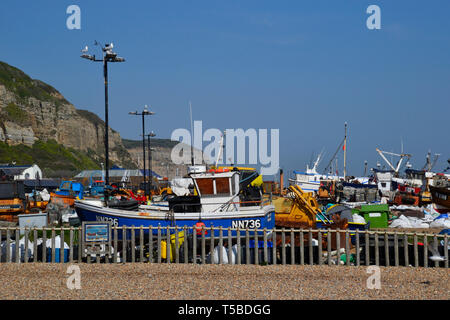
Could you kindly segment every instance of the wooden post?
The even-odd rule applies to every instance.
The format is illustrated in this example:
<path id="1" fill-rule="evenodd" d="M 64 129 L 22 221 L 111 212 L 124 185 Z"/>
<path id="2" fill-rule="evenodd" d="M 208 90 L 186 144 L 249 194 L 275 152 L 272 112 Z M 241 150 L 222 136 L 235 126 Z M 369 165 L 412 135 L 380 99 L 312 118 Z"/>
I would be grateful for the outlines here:
<path id="1" fill-rule="evenodd" d="M 322 265 L 322 231 L 320 230 L 318 230 L 318 264 L 321 265 Z"/>
<path id="2" fill-rule="evenodd" d="M 346 265 L 349 266 L 350 266 L 350 256 L 351 258 L 350 251 L 350 244 L 349 246 L 350 238 L 349 232 L 347 229 L 345 232 L 345 241 L 346 259 Z"/>
<path id="3" fill-rule="evenodd" d="M 161 263 L 162 256 L 161 249 L 161 227 L 162 226 L 158 225 L 157 236 L 157 263 Z"/>
<path id="4" fill-rule="evenodd" d="M 220 226 L 219 229 L 219 264 L 223 264 L 223 233 L 222 226 Z"/>
<path id="5" fill-rule="evenodd" d="M 55 263 L 55 249 L 56 251 L 55 244 L 55 229 L 53 226 L 52 231 L 51 237 L 52 237 L 51 244 L 52 248 L 51 251 L 52 255 L 51 260 L 52 263 Z"/>
<path id="6" fill-rule="evenodd" d="M 356 266 L 360 266 L 360 239 L 359 229 L 356 229 L 355 239 L 356 255 Z"/>
<path id="7" fill-rule="evenodd" d="M 415 231 L 414 233 L 413 239 L 414 243 L 414 263 L 415 267 L 419 267 L 418 250 L 417 235 Z"/>
<path id="8" fill-rule="evenodd" d="M 374 235 L 375 237 L 375 262 L 376 266 L 377 266 L 381 265 L 379 263 L 379 246 L 378 231 L 375 231 Z"/>
<path id="9" fill-rule="evenodd" d="M 126 263 L 127 261 L 127 229 L 125 225 L 124 225 L 122 229 L 122 263 Z"/>
<path id="10" fill-rule="evenodd" d="M 247 265 L 250 264 L 250 250 L 249 245 L 250 247 L 249 234 L 249 230 L 247 226 L 245 233 L 246 235 L 246 263 Z"/>
<path id="11" fill-rule="evenodd" d="M 370 264 L 370 244 L 369 233 L 366 229 L 365 234 L 365 262 L 366 266 L 369 266 Z"/>
<path id="12" fill-rule="evenodd" d="M 241 264 L 241 232 L 239 226 L 238 227 L 236 231 L 236 235 L 237 249 L 237 259 L 236 264 Z"/>
<path id="13" fill-rule="evenodd" d="M 83 245 L 82 247 L 83 242 L 82 233 L 82 228 L 81 226 L 77 228 L 78 233 L 78 262 L 81 263 L 82 261 Z"/>
<path id="14" fill-rule="evenodd" d="M 206 246 L 205 231 L 205 226 L 202 225 L 202 229 L 201 230 L 202 234 L 201 247 L 201 256 L 202 264 L 205 264 L 206 262 Z"/>
<path id="15" fill-rule="evenodd" d="M 184 244 L 183 242 L 184 248 L 184 262 L 186 265 L 189 261 L 188 260 L 188 238 L 187 229 L 188 231 L 186 224 L 183 228 L 184 232 Z"/>
<path id="16" fill-rule="evenodd" d="M 264 263 L 267 264 L 268 264 L 268 254 L 267 237 L 267 230 L 265 227 L 263 230 L 263 238 L 264 246 L 263 251 Z"/>
<path id="17" fill-rule="evenodd" d="M 331 266 L 332 262 L 331 255 L 331 238 L 332 240 L 331 234 L 331 230 L 332 229 L 328 228 L 327 235 L 327 262 L 328 266 Z"/>
<path id="18" fill-rule="evenodd" d="M 444 264 L 445 268 L 448 268 L 449 266 L 449 261 L 448 244 L 448 236 L 446 233 L 444 236 L 444 256 L 445 260 Z"/>
<path id="19" fill-rule="evenodd" d="M 398 267 L 399 265 L 399 255 L 398 238 L 398 234 L 399 233 L 395 232 L 394 237 L 394 254 L 395 266 Z"/>
<path id="20" fill-rule="evenodd" d="M 428 239 L 427 235 L 424 235 L 423 242 L 423 250 L 424 256 L 423 254 L 424 263 L 424 267 L 428 267 Z"/>
<path id="21" fill-rule="evenodd" d="M 10 231 L 9 227 L 7 227 L 6 232 L 6 261 L 9 263 L 11 263 L 11 244 L 10 235 Z"/>
<path id="22" fill-rule="evenodd" d="M 26 226 L 24 229 L 24 263 L 27 263 L 28 261 L 28 229 Z"/>
<path id="23" fill-rule="evenodd" d="M 60 263 L 64 263 L 64 244 L 65 232 L 63 228 L 64 227 L 61 227 L 60 232 Z"/>
<path id="24" fill-rule="evenodd" d="M 143 225 L 141 225 L 139 231 L 140 229 L 140 236 L 139 234 L 140 242 L 140 249 L 139 254 L 140 252 L 140 258 L 139 258 L 141 263 L 145 262 L 144 261 L 144 234 Z"/>
<path id="25" fill-rule="evenodd" d="M 282 228 L 282 265 L 286 265 L 286 247 L 285 234 L 285 230 L 286 229 Z"/>
<path id="26" fill-rule="evenodd" d="M 149 256 L 148 260 L 149 263 L 153 263 L 153 230 L 152 226 L 149 226 L 149 245 L 148 243 L 149 249 Z"/>
<path id="27" fill-rule="evenodd" d="M 37 262 L 37 232 L 36 227 L 34 227 L 33 232 L 33 240 L 34 238 L 33 245 L 33 262 Z M 1 235 L 0 238 L 1 240 Z"/>
<path id="28" fill-rule="evenodd" d="M 300 265 L 304 265 L 304 236 L 303 229 L 301 229 L 300 232 L 300 238 L 299 236 L 300 242 Z"/>
<path id="29" fill-rule="evenodd" d="M 168 263 L 169 265 L 171 258 L 171 237 L 170 228 L 171 227 L 167 226 L 166 231 L 166 263 Z"/>
<path id="30" fill-rule="evenodd" d="M 254 257 L 255 265 L 258 265 L 259 263 L 259 246 L 258 242 L 259 240 L 257 230 L 255 227 L 254 232 L 254 243 L 255 241 L 254 248 Z"/>
<path id="31" fill-rule="evenodd" d="M 385 264 L 386 266 L 390 266 L 390 263 L 389 258 L 390 260 L 389 251 L 389 239 L 387 233 L 385 232 L 384 236 L 384 240 L 385 258 Z"/>
<path id="32" fill-rule="evenodd" d="M 136 226 L 132 225 L 131 230 L 131 262 L 134 263 L 135 263 L 135 227 Z"/>
<path id="33" fill-rule="evenodd" d="M 291 240 L 290 241 L 291 248 L 290 252 L 291 260 L 291 265 L 294 265 L 295 263 L 295 237 L 293 228 L 291 228 L 290 235 Z"/>
<path id="34" fill-rule="evenodd" d="M 336 244 L 337 250 L 336 248 L 337 256 L 337 266 L 341 265 L 340 264 L 340 230 L 338 227 L 336 230 Z"/>
<path id="35" fill-rule="evenodd" d="M 118 251 L 118 231 L 116 226 L 114 227 L 113 236 L 113 242 L 114 250 L 113 263 L 117 263 L 118 261 L 117 257 Z"/>
<path id="36" fill-rule="evenodd" d="M 179 226 L 175 226 L 175 263 L 178 264 L 179 262 L 179 237 L 178 232 L 179 234 L 178 227 Z"/>
<path id="37" fill-rule="evenodd" d="M 214 250 L 215 246 L 214 231 L 213 227 L 210 227 L 210 259 L 211 265 L 214 261 Z"/>
<path id="38" fill-rule="evenodd" d="M 272 251 L 273 261 L 273 265 L 276 265 L 277 263 L 277 257 L 276 240 L 276 232 L 274 228 L 272 231 Z"/>
<path id="39" fill-rule="evenodd" d="M 70 227 L 69 236 L 69 262 L 72 263 L 73 263 L 73 227 Z"/>
<path id="40" fill-rule="evenodd" d="M 312 265 L 314 264 L 313 257 L 313 240 L 312 231 L 310 227 L 309 229 L 309 264 Z"/>
<path id="41" fill-rule="evenodd" d="M 406 232 L 404 234 L 404 254 L 405 262 L 405 266 L 409 266 L 409 255 L 408 240 Z"/>
<path id="42" fill-rule="evenodd" d="M 433 241 L 435 249 L 436 248 L 438 248 L 438 242 L 436 233 L 433 237 Z M 434 261 L 434 267 L 439 267 L 439 263 L 438 261 Z M 444 247 L 444 253 L 446 250 L 448 254 L 448 247 Z"/>
<path id="43" fill-rule="evenodd" d="M 227 232 L 228 242 L 228 260 L 229 264 L 232 264 L 232 242 L 231 229 L 229 226 Z"/>

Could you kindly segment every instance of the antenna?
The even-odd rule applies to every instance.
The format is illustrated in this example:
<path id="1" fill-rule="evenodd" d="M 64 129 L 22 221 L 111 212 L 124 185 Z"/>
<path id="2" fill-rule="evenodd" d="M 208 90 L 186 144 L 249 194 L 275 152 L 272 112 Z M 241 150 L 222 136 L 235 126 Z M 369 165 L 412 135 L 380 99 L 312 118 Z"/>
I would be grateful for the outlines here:
<path id="1" fill-rule="evenodd" d="M 189 101 L 190 114 L 191 130 L 191 165 L 194 166 L 195 164 L 194 159 L 193 142 L 193 127 L 192 112 L 191 101 Z"/>

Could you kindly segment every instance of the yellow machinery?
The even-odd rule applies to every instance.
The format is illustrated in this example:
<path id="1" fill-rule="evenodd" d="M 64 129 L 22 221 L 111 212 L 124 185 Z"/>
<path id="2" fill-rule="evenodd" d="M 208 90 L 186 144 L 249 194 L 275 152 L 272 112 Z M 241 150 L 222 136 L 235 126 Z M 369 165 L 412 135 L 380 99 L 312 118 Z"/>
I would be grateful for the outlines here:
<path id="1" fill-rule="evenodd" d="M 275 223 L 278 227 L 301 228 L 315 228 L 316 215 L 320 213 L 319 205 L 313 193 L 305 192 L 297 185 L 293 185 L 288 188 L 288 197 L 278 197 L 272 201 L 275 207 Z"/>
<path id="2" fill-rule="evenodd" d="M 170 260 L 172 263 L 175 259 L 176 241 L 175 237 L 176 238 L 175 234 L 172 234 L 170 238 L 171 238 L 170 242 Z M 166 260 L 167 256 L 167 241 L 162 240 L 161 243 L 161 258 Z M 180 231 L 182 232 L 178 232 L 178 250 L 184 242 L 184 231 Z"/>

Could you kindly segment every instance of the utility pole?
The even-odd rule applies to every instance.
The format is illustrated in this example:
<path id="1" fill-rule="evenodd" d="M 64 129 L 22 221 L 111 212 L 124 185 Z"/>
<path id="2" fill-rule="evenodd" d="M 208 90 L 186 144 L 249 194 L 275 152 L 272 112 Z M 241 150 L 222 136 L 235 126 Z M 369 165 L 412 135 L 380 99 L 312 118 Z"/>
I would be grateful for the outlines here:
<path id="1" fill-rule="evenodd" d="M 343 170 L 344 176 L 344 180 L 346 180 L 347 173 L 346 168 L 346 154 L 347 150 L 346 146 L 347 140 L 347 122 L 345 122 L 345 129 L 344 144 L 343 149 L 344 147 L 344 166 Z"/>

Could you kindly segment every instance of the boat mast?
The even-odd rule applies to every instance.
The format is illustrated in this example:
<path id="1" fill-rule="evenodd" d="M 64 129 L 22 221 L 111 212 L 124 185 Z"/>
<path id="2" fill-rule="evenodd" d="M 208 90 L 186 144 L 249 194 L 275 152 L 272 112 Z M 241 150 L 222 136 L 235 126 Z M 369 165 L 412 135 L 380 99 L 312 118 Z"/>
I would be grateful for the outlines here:
<path id="1" fill-rule="evenodd" d="M 347 150 L 346 146 L 347 138 L 347 122 L 345 122 L 345 129 L 344 144 L 343 149 L 344 147 L 344 169 L 343 167 L 344 180 L 346 180 L 346 154 Z"/>

